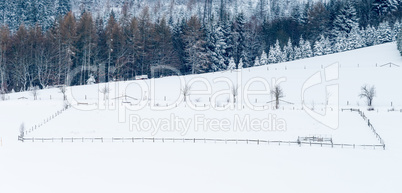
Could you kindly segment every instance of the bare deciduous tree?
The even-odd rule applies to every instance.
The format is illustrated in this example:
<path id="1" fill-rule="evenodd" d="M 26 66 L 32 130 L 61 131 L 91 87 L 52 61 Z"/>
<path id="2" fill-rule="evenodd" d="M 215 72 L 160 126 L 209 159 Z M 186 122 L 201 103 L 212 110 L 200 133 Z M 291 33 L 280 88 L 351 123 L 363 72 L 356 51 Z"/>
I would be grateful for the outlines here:
<path id="1" fill-rule="evenodd" d="M 279 107 L 280 98 L 283 98 L 284 96 L 282 88 L 278 85 L 276 85 L 272 91 L 271 89 L 271 94 L 274 96 L 276 104 L 275 107 L 277 110 Z"/>
<path id="2" fill-rule="evenodd" d="M 32 86 L 31 91 L 32 96 L 33 94 L 34 100 L 37 100 L 37 97 L 39 93 L 39 87 L 37 86 L 33 87 Z"/>
<path id="3" fill-rule="evenodd" d="M 63 86 L 59 88 L 61 93 L 63 94 L 63 100 L 66 101 L 67 99 L 67 94 L 66 96 L 67 89 L 65 85 L 63 85 Z"/>
<path id="4" fill-rule="evenodd" d="M 233 104 L 236 103 L 236 99 L 238 95 L 238 86 L 236 85 L 237 86 L 233 86 L 231 90 L 231 93 L 233 97 Z"/>
<path id="5" fill-rule="evenodd" d="M 190 95 L 191 85 L 190 87 L 187 83 L 181 90 L 182 95 L 183 93 L 184 98 L 184 102 L 186 102 L 187 95 L 188 97 Z"/>
<path id="6" fill-rule="evenodd" d="M 367 104 L 370 108 L 372 106 L 372 102 L 374 97 L 376 96 L 376 89 L 374 85 L 372 86 L 365 85 L 361 87 L 361 93 L 359 95 L 360 98 L 366 98 Z"/>
<path id="7" fill-rule="evenodd" d="M 103 94 L 103 97 L 105 101 L 108 99 L 108 95 L 110 91 L 109 87 L 107 86 L 105 86 L 98 91 Z"/>

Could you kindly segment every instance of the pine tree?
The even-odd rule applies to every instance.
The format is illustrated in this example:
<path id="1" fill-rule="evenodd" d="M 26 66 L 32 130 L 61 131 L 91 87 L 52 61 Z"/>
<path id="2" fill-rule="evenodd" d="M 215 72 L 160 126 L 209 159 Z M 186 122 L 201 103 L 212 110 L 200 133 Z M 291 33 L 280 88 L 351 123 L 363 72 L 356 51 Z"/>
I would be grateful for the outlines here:
<path id="1" fill-rule="evenodd" d="M 302 57 L 302 52 L 300 46 L 295 46 L 294 49 L 294 60 L 304 59 Z"/>
<path id="2" fill-rule="evenodd" d="M 203 73 L 207 72 L 210 68 L 209 69 L 208 53 L 205 48 L 206 47 L 205 34 L 203 30 L 200 22 L 197 17 L 194 16 L 187 22 L 187 26 L 184 33 L 185 50 L 186 56 L 187 65 L 189 68 L 192 74 L 199 73 Z"/>
<path id="3" fill-rule="evenodd" d="M 325 43 L 324 44 L 325 40 L 325 39 L 324 35 L 320 35 L 320 37 L 314 44 L 314 56 L 320 56 L 324 55 Z"/>
<path id="4" fill-rule="evenodd" d="M 392 41 L 392 32 L 391 27 L 390 27 L 388 22 L 386 20 L 385 22 L 381 22 L 378 27 L 377 31 L 379 36 L 377 37 L 378 39 L 378 43 L 380 44 Z"/>
<path id="5" fill-rule="evenodd" d="M 273 63 L 277 63 L 278 61 L 276 50 L 273 46 L 270 46 L 270 49 L 268 55 L 268 63 L 272 64 Z"/>
<path id="6" fill-rule="evenodd" d="M 361 35 L 362 33 L 360 29 L 356 26 L 355 26 L 348 35 L 346 42 L 347 41 L 346 49 L 349 50 L 351 50 L 360 48 L 364 46 L 364 40 L 363 40 Z"/>
<path id="7" fill-rule="evenodd" d="M 334 51 L 335 53 L 339 52 L 343 52 L 347 50 L 347 46 L 346 43 L 347 39 L 346 34 L 344 31 L 343 33 L 339 34 L 336 38 L 334 46 Z"/>
<path id="8" fill-rule="evenodd" d="M 292 43 L 290 38 L 289 38 L 286 46 L 284 47 L 283 51 L 286 56 L 287 60 L 285 61 L 290 61 L 294 60 L 294 51 Z"/>
<path id="9" fill-rule="evenodd" d="M 241 58 L 240 58 L 238 66 L 238 69 L 243 69 L 244 67 L 243 59 Z"/>
<path id="10" fill-rule="evenodd" d="M 401 25 L 399 21 L 396 21 L 394 24 L 392 31 L 392 41 L 396 41 L 397 39 L 397 37 L 399 33 L 401 30 L 402 25 Z M 402 6 L 402 2 L 401 0 L 401 4 Z"/>
<path id="11" fill-rule="evenodd" d="M 307 40 L 303 42 L 305 43 L 303 44 L 302 44 L 301 48 L 302 58 L 309 58 L 313 56 L 313 53 L 310 42 Z"/>
<path id="12" fill-rule="evenodd" d="M 399 34 L 398 32 L 397 41 L 397 46 L 399 51 L 402 57 L 402 30 L 400 30 Z"/>
<path id="13" fill-rule="evenodd" d="M 245 25 L 245 17 L 243 11 L 236 16 L 236 17 L 232 27 L 232 33 L 231 35 L 233 39 L 234 54 L 234 58 L 236 62 L 240 62 L 240 58 L 244 58 L 246 57 L 245 50 L 246 52 Z"/>
<path id="14" fill-rule="evenodd" d="M 228 45 L 227 47 L 226 39 L 227 41 L 225 34 L 227 34 L 227 33 L 221 25 L 222 24 L 218 24 L 211 35 L 212 37 L 212 41 L 214 49 L 212 55 L 212 61 L 216 66 L 216 70 L 218 71 L 222 70 L 226 70 L 229 62 L 229 58 L 227 56 L 227 52 L 226 52 Z"/>
<path id="15" fill-rule="evenodd" d="M 268 63 L 268 58 L 266 53 L 264 50 L 261 55 L 259 63 L 261 64 L 259 65 L 268 65 L 269 61 Z"/>
<path id="16" fill-rule="evenodd" d="M 353 5 L 351 1 L 347 1 L 347 2 L 340 11 L 333 22 L 333 32 L 334 37 L 336 37 L 340 36 L 343 32 L 350 33 L 353 27 L 359 26 L 358 25 L 358 21 L 356 10 Z"/>
<path id="17" fill-rule="evenodd" d="M 331 43 L 328 37 L 326 37 L 324 43 L 323 48 L 324 46 L 324 55 L 332 54 L 333 52 L 332 48 Z"/>
<path id="18" fill-rule="evenodd" d="M 381 17 L 383 17 L 397 10 L 398 2 L 397 0 L 374 0 L 373 5 L 372 3 L 373 7 L 372 10 L 376 13 Z"/>
<path id="19" fill-rule="evenodd" d="M 257 56 L 254 61 L 254 66 L 260 66 L 261 65 L 260 62 L 259 57 Z"/>
<path id="20" fill-rule="evenodd" d="M 228 64 L 227 70 L 234 70 L 236 68 L 236 64 L 233 57 L 231 57 L 229 61 L 229 66 Z"/>
<path id="21" fill-rule="evenodd" d="M 365 46 L 369 46 L 376 45 L 377 43 L 377 31 L 374 27 L 369 25 L 369 27 L 368 25 L 364 31 L 363 36 L 363 38 Z"/>

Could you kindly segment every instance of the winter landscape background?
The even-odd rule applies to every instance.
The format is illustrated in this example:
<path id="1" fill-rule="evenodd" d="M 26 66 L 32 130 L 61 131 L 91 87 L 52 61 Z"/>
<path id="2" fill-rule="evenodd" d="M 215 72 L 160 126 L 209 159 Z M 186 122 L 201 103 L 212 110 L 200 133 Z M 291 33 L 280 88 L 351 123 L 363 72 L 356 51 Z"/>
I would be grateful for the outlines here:
<path id="1" fill-rule="evenodd" d="M 402 91 L 399 84 L 402 80 L 402 32 L 401 28 L 402 4 L 401 0 L 329 0 L 325 1 L 251 0 L 144 0 L 123 0 L 119 1 L 97 0 L 23 0 L 0 2 L 0 192 L 203 192 L 374 192 L 401 193 L 402 131 Z"/>

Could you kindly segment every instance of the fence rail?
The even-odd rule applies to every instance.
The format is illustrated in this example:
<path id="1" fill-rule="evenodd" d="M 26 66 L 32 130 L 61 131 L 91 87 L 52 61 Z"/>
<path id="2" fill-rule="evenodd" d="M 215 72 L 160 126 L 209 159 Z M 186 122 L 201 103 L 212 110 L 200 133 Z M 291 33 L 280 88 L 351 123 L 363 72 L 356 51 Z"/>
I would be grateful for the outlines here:
<path id="1" fill-rule="evenodd" d="M 310 146 L 329 147 L 333 148 L 337 147 L 342 148 L 350 148 L 381 149 L 385 149 L 385 145 L 381 144 L 345 144 L 325 142 L 306 142 L 297 140 L 297 141 L 268 140 L 252 139 L 223 139 L 201 138 L 153 138 L 123 137 L 113 137 L 109 138 L 101 137 L 92 137 L 94 138 L 83 137 L 79 138 L 79 137 L 42 138 L 30 137 L 26 137 L 17 139 L 23 142 L 54 142 L 68 143 L 81 142 L 81 143 L 88 142 L 98 142 L 102 143 L 115 142 L 129 142 L 133 143 L 137 142 L 146 143 L 144 142 L 161 143 L 169 142 L 174 143 L 213 143 L 236 144 L 243 144 L 266 145 L 285 145 L 292 146 L 290 145 L 306 146 Z"/>
<path id="2" fill-rule="evenodd" d="M 370 119 L 368 119 L 366 115 L 365 116 L 364 112 L 359 109 L 355 109 L 352 108 L 348 109 L 342 109 L 342 111 L 346 110 L 350 110 L 351 112 L 355 111 L 359 113 L 359 115 L 365 120 L 363 121 L 367 121 L 368 126 L 371 130 L 376 138 L 379 142 L 380 144 L 384 146 L 384 150 L 385 148 L 385 143 L 381 136 L 379 135 L 372 124 L 371 125 Z"/>

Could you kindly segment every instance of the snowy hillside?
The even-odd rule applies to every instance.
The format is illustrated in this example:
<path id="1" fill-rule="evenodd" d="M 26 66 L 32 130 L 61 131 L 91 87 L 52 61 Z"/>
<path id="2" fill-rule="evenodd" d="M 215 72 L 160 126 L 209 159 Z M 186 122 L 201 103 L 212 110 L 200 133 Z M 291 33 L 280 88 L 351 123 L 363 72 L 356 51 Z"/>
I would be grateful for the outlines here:
<path id="1" fill-rule="evenodd" d="M 397 86 L 401 81 L 402 58 L 399 54 L 394 42 L 352 51 L 284 63 L 224 72 L 113 83 L 67 87 L 67 98 L 71 108 L 61 112 L 65 103 L 59 88 L 38 90 L 38 100 L 34 100 L 33 92 L 10 93 L 5 96 L 8 100 L 0 101 L 0 187 L 2 192 L 174 192 L 381 192 L 401 192 L 402 188 L 399 182 L 402 171 L 400 164 L 402 160 L 401 124 L 402 92 Z M 110 141 L 111 137 L 138 138 L 164 138 L 231 139 L 285 141 L 295 141 L 299 137 L 317 137 L 332 138 L 334 144 L 376 145 L 381 144 L 358 112 L 341 111 L 352 108 L 361 109 L 384 141 L 387 147 L 361 146 L 352 147 L 307 145 L 268 143 L 180 141 Z M 242 131 L 243 126 L 233 125 L 236 116 L 253 120 L 268 120 L 269 129 Z M 377 94 L 373 102 L 375 111 L 368 111 L 364 99 L 359 99 L 360 87 L 366 84 L 376 86 Z M 159 125 L 145 129 L 148 125 L 176 118 L 190 124 L 185 131 Z M 29 141 L 21 142 L 17 140 L 21 123 L 25 125 L 27 139 L 47 137 L 47 139 L 64 137 L 66 141 Z M 285 95 L 276 110 L 270 90 L 279 83 Z M 210 123 L 214 120 L 219 121 L 228 120 L 230 126 L 217 129 Z M 187 85 L 192 87 L 185 103 L 182 90 Z M 236 84 L 240 89 L 235 102 L 231 93 Z M 320 120 L 314 112 L 329 115 Z M 104 142 L 89 140 L 97 137 L 105 138 Z M 196 117 L 201 117 L 201 125 L 194 124 Z M 67 141 L 70 137 L 78 138 L 73 142 Z M 110 92 L 104 95 L 105 85 Z M 138 125 L 141 119 L 149 122 Z M 181 127 L 172 122 L 170 126 Z M 82 142 L 80 138 L 89 138 Z"/>

